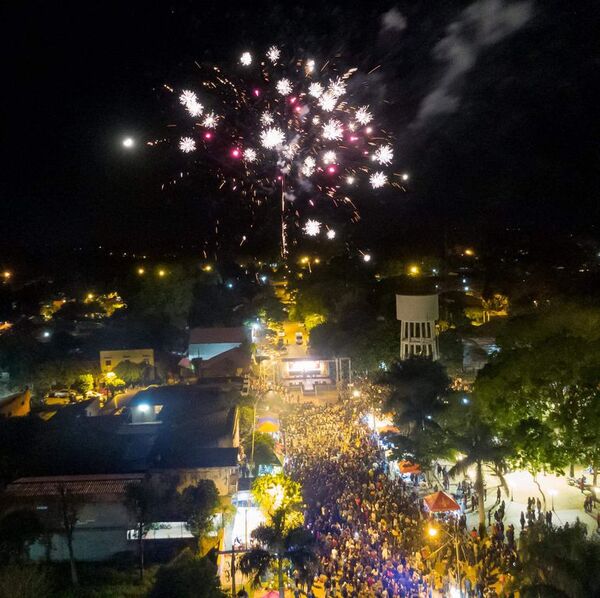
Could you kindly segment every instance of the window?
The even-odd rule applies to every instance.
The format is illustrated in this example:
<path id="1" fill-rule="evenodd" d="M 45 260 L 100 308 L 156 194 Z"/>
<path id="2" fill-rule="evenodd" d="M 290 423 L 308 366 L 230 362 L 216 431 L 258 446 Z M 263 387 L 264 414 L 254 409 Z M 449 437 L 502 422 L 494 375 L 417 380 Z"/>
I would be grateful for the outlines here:
<path id="1" fill-rule="evenodd" d="M 412 321 L 410 324 L 410 336 L 411 338 L 414 337 L 414 324 Z"/>
<path id="2" fill-rule="evenodd" d="M 105 366 L 109 367 L 110 366 L 112 365 L 112 360 L 110 359 L 106 359 L 105 362 Z"/>

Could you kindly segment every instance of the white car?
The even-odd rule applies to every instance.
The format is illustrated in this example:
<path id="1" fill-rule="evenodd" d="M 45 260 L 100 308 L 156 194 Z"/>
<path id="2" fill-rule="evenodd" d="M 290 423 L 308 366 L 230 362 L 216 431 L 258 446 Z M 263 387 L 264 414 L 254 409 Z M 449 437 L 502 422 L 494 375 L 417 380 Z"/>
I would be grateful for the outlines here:
<path id="1" fill-rule="evenodd" d="M 302 345 L 303 343 L 303 333 L 301 332 L 296 332 L 295 337 L 295 341 L 297 345 Z"/>

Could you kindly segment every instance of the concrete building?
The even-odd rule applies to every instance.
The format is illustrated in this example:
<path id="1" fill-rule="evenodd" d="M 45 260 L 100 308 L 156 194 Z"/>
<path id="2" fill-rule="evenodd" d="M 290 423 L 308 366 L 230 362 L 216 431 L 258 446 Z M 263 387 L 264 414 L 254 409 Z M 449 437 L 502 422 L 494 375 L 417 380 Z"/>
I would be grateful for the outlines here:
<path id="1" fill-rule="evenodd" d="M 400 359 L 407 359 L 414 356 L 424 356 L 437 360 L 439 356 L 438 334 L 435 322 L 439 319 L 439 313 L 438 294 L 432 295 L 396 295 L 396 316 L 400 323 Z"/>
<path id="2" fill-rule="evenodd" d="M 223 327 L 219 328 L 194 328 L 190 330 L 188 352 L 188 359 L 191 361 L 195 359 L 209 360 L 225 352 L 238 348 L 244 343 L 250 341 L 248 328 L 243 327 Z"/>
<path id="3" fill-rule="evenodd" d="M 121 350 L 108 350 L 100 351 L 100 368 L 102 373 L 105 374 L 114 370 L 116 366 L 123 361 L 128 361 L 135 364 L 143 364 L 154 368 L 155 364 L 153 349 L 123 349 Z"/>

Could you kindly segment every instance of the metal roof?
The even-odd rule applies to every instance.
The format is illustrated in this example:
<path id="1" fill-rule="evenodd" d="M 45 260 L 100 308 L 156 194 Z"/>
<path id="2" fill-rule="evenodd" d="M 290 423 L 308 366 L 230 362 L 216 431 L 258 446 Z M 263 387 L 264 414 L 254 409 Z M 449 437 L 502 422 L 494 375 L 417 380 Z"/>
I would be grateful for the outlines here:
<path id="1" fill-rule="evenodd" d="M 60 488 L 64 486 L 67 491 L 74 495 L 82 496 L 97 495 L 120 495 L 125 494 L 127 486 L 132 483 L 138 483 L 144 478 L 144 474 L 116 474 L 112 475 L 86 475 L 64 476 L 34 477 L 18 479 L 8 485 L 5 490 L 6 495 L 24 497 L 40 497 L 59 496 Z"/>

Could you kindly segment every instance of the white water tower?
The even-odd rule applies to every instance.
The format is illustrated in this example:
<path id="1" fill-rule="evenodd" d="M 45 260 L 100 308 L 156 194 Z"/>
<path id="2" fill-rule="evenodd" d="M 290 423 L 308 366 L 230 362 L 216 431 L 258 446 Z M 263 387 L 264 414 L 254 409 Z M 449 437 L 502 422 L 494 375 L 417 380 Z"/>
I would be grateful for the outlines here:
<path id="1" fill-rule="evenodd" d="M 438 294 L 432 295 L 396 295 L 396 306 L 397 318 L 400 322 L 401 337 L 400 348 L 400 359 L 406 359 L 413 356 L 424 356 L 437 360 L 439 356 L 438 336 L 435 322 L 439 319 L 439 311 Z"/>

